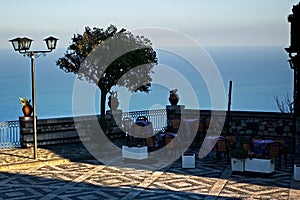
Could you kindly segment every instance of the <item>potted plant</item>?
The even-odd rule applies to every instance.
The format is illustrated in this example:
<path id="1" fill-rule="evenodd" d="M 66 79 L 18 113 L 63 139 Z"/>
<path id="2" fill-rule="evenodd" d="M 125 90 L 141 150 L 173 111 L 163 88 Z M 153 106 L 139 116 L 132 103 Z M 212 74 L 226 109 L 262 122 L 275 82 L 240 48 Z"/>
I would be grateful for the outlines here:
<path id="1" fill-rule="evenodd" d="M 178 89 L 172 89 L 174 90 L 170 90 L 169 102 L 170 102 L 172 106 L 176 106 L 179 100 L 179 97 L 177 91 L 178 93 Z"/>
<path id="2" fill-rule="evenodd" d="M 22 108 L 23 113 L 25 117 L 30 117 L 33 111 L 33 108 L 30 103 L 31 101 L 32 100 L 28 100 L 25 98 L 19 97 L 20 101 L 20 103 L 23 107 Z"/>
<path id="3" fill-rule="evenodd" d="M 242 171 L 246 170 L 244 168 L 244 164 L 245 160 L 248 156 L 248 151 L 242 148 L 235 148 L 237 149 L 233 149 L 230 153 L 231 159 L 231 163 L 232 171 Z"/>
<path id="4" fill-rule="evenodd" d="M 119 105 L 119 102 L 117 96 L 117 91 L 113 91 L 109 92 L 110 96 L 108 98 L 108 106 L 109 106 L 111 110 L 116 110 Z"/>

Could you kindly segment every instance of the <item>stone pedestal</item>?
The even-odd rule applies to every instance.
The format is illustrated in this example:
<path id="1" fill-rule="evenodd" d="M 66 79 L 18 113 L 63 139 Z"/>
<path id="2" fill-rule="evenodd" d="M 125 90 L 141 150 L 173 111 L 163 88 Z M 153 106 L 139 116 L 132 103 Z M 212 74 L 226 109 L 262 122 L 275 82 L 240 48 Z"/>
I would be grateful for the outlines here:
<path id="1" fill-rule="evenodd" d="M 33 117 L 25 117 L 21 116 L 19 117 L 20 131 L 20 141 L 21 147 L 24 147 L 33 146 Z M 27 139 L 27 138 L 30 137 L 32 138 L 29 145 Z"/>
<path id="2" fill-rule="evenodd" d="M 174 119 L 181 119 L 182 110 L 186 107 L 183 105 L 179 105 L 175 106 L 167 105 L 166 108 L 167 116 L 168 126 L 169 126 L 171 121 Z"/>
<path id="3" fill-rule="evenodd" d="M 106 117 L 112 119 L 114 119 L 118 127 L 122 127 L 122 110 L 118 109 L 116 110 L 107 110 L 106 113 Z"/>

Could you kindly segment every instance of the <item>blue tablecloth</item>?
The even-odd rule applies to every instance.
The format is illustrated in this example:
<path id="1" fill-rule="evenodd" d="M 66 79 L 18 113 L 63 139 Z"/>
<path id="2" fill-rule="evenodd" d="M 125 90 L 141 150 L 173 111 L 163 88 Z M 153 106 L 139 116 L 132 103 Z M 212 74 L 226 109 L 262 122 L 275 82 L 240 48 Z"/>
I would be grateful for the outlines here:
<path id="1" fill-rule="evenodd" d="M 266 147 L 268 144 L 273 142 L 273 140 L 254 140 L 253 143 L 253 148 L 252 150 L 253 152 L 258 154 L 259 155 L 267 155 L 268 153 Z"/>

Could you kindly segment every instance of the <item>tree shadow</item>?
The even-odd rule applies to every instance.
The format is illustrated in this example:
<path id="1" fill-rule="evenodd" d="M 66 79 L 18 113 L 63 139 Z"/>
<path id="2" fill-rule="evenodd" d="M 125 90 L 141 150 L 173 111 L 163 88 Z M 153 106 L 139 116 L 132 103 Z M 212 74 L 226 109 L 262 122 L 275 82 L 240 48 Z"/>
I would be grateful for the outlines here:
<path id="1" fill-rule="evenodd" d="M 96 182 L 92 185 L 92 179 L 87 178 L 85 179 L 81 179 L 82 182 L 77 182 L 73 180 L 63 180 L 61 174 L 57 173 L 48 174 L 43 172 L 35 175 L 5 172 L 0 174 L 0 197 L 4 199 L 58 199 L 56 198 L 65 199 L 141 199 L 177 199 L 181 198 L 186 199 L 203 199 L 206 197 L 214 199 L 217 198 L 216 196 L 199 194 L 191 192 L 176 191 L 161 189 L 152 189 L 140 187 L 134 187 L 129 185 L 117 186 L 106 186 Z M 231 199 L 233 198 L 221 197 L 223 199 Z"/>

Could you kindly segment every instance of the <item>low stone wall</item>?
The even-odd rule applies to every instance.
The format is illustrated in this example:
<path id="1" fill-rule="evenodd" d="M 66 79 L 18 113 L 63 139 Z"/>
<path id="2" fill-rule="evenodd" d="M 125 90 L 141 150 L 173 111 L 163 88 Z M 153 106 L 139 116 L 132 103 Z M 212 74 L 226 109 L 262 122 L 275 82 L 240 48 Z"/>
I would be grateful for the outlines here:
<path id="1" fill-rule="evenodd" d="M 265 139 L 272 139 L 274 140 L 284 138 L 286 141 L 288 146 L 288 150 L 290 153 L 294 152 L 295 139 L 294 136 L 294 126 L 293 115 L 288 113 L 254 112 L 238 112 L 236 111 L 231 113 L 229 121 L 229 133 L 236 135 L 238 139 L 243 140 L 249 140 L 253 137 L 261 137 Z"/>
<path id="2" fill-rule="evenodd" d="M 88 140 L 91 138 L 85 137 L 85 132 L 97 131 L 97 127 L 99 127 L 99 122 L 95 120 L 95 116 L 83 116 L 79 117 L 69 117 L 46 119 L 37 119 L 37 140 L 38 146 L 52 145 L 54 144 L 71 143 L 80 142 L 83 140 Z M 22 147 L 30 147 L 34 145 L 33 130 L 33 117 L 19 117 L 20 127 L 20 142 Z M 110 128 L 106 136 L 112 141 L 113 141 L 119 138 L 125 137 L 125 133 L 118 127 Z M 107 120 L 111 122 L 111 116 L 107 114 Z M 77 130 L 80 130 L 80 139 L 77 131 Z M 99 116 L 96 117 L 99 121 Z M 102 130 L 107 132 L 107 130 Z"/>
<path id="3" fill-rule="evenodd" d="M 204 132 L 207 131 L 208 127 L 211 122 L 212 131 L 216 130 L 223 125 L 222 130 L 222 135 L 235 135 L 238 141 L 247 140 L 251 140 L 252 137 L 261 137 L 265 139 L 272 139 L 272 140 L 284 138 L 286 141 L 288 146 L 288 150 L 290 153 L 294 152 L 295 143 L 294 132 L 294 126 L 293 115 L 289 113 L 262 112 L 240 111 L 231 111 L 229 118 L 227 112 L 215 111 L 214 115 L 214 121 L 211 121 L 211 111 L 207 110 L 192 110 L 184 109 L 181 114 L 185 117 L 196 117 L 200 119 L 201 126 L 203 126 Z M 220 122 L 224 114 L 226 115 L 226 119 L 224 125 Z M 202 138 L 198 135 L 204 133 L 199 132 L 196 138 Z M 199 147 L 199 144 L 195 144 L 193 145 Z M 200 140 L 194 140 L 195 143 Z M 176 118 L 180 118 L 180 116 L 176 116 Z"/>
<path id="4" fill-rule="evenodd" d="M 54 119 L 45 119 L 37 120 L 37 140 L 39 146 L 55 144 L 64 143 L 71 143 L 80 141 L 77 133 L 73 118 L 56 118 Z M 19 117 L 20 127 L 20 141 L 22 147 L 28 147 L 33 146 L 34 141 L 33 136 L 33 117 Z"/>
<path id="5" fill-rule="evenodd" d="M 284 138 L 287 142 L 289 152 L 293 152 L 295 143 L 294 142 L 294 126 L 292 114 L 286 113 L 260 112 L 240 111 L 230 111 L 230 118 L 227 117 L 224 125 L 222 134 L 235 134 L 238 140 L 249 140 L 253 137 L 258 136 L 263 137 L 266 139 L 271 139 Z M 74 124 L 74 118 L 72 117 L 45 119 L 40 119 L 37 121 L 38 135 L 38 145 L 45 145 L 62 143 L 79 142 L 80 140 L 76 131 L 79 127 L 81 130 L 92 131 L 87 122 L 94 116 L 84 116 L 82 117 L 76 117 L 76 122 L 83 122 Z M 21 146 L 26 147 L 33 145 L 32 117 L 20 117 Z M 199 116 L 200 112 L 200 119 L 206 130 L 210 122 L 211 111 L 205 110 L 196 110 L 182 109 L 183 113 L 185 117 L 192 117 Z M 111 134 L 112 139 L 120 137 L 124 133 L 120 129 L 112 131 L 117 134 Z M 218 124 L 218 120 L 215 120 L 212 125 Z M 215 117 L 218 119 L 218 111 Z M 229 126 L 226 125 L 229 121 Z M 220 112 L 220 119 L 222 112 Z M 226 130 L 229 127 L 229 131 Z"/>

